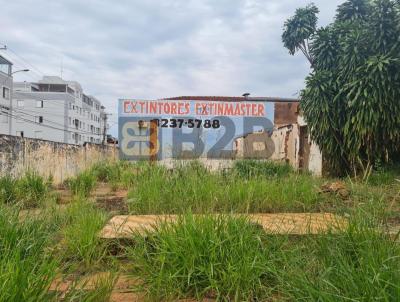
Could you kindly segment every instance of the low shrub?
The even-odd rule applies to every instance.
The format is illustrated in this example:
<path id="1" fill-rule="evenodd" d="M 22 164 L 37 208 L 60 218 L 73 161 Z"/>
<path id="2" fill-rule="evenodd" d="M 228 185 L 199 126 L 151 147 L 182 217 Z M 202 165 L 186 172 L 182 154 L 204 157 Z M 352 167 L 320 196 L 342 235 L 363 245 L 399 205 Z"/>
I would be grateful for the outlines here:
<path id="1" fill-rule="evenodd" d="M 200 300 L 206 297 L 215 298 L 219 301 L 255 301 L 265 297 L 269 281 L 268 268 L 269 256 L 261 240 L 264 232 L 245 218 L 225 216 L 194 216 L 189 214 L 180 217 L 176 223 L 170 224 L 161 221 L 154 232 L 148 232 L 145 236 L 139 235 L 135 237 L 135 245 L 128 252 L 136 271 L 144 282 L 143 288 L 149 296 L 156 301 L 167 300 L 175 300 L 194 297 Z"/>

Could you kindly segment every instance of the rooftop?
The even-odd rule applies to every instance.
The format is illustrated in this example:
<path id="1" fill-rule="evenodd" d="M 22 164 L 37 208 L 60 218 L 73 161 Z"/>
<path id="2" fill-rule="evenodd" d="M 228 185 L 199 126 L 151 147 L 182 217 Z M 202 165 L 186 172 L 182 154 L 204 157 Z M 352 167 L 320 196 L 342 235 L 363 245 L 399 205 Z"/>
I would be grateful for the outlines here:
<path id="1" fill-rule="evenodd" d="M 2 56 L 0 54 L 0 64 L 14 65 L 11 63 L 11 62 Z"/>
<path id="2" fill-rule="evenodd" d="M 215 101 L 224 102 L 240 102 L 244 101 L 261 102 L 299 102 L 299 99 L 292 98 L 270 97 L 247 97 L 239 96 L 241 97 L 229 96 L 179 96 L 177 97 L 165 98 L 161 100 L 170 100 L 177 101 L 182 100 L 205 101 L 210 101 L 217 102 Z"/>

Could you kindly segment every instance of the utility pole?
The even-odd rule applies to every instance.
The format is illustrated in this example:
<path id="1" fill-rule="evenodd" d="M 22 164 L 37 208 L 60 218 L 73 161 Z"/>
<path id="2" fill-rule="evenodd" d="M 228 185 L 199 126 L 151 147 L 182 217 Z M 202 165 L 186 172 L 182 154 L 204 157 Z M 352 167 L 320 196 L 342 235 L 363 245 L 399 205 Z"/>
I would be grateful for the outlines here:
<path id="1" fill-rule="evenodd" d="M 102 144 L 104 147 L 106 140 L 106 135 L 107 127 L 107 123 L 108 115 L 110 114 L 104 113 L 104 119 L 103 117 L 104 122 L 103 129 L 103 135 Z"/>

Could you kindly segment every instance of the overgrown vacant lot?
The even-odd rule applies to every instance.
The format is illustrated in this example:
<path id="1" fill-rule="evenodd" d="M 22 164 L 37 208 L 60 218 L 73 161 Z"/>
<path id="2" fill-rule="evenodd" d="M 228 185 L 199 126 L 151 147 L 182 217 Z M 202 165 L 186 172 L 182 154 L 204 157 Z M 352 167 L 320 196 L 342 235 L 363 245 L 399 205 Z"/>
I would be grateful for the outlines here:
<path id="1" fill-rule="evenodd" d="M 400 172 L 394 168 L 378 170 L 367 179 L 319 179 L 307 174 L 296 173 L 288 166 L 265 162 L 239 161 L 230 171 L 210 172 L 198 163 L 179 164 L 173 169 L 145 163 L 100 163 L 72 179 L 66 181 L 62 189 L 53 187 L 50 179 L 44 179 L 32 171 L 19 179 L 0 177 L 0 301 L 130 301 L 134 300 L 176 301 L 181 299 L 231 301 L 376 301 L 400 301 L 400 249 L 398 237 L 387 232 L 400 224 Z M 349 227 L 344 231 L 310 236 L 269 235 L 244 216 L 232 216 L 231 213 L 269 213 L 273 212 L 328 212 L 340 214 L 349 219 Z M 154 231 L 132 235 L 131 240 L 117 241 L 104 241 L 97 234 L 114 214 L 182 214 L 173 225 L 161 221 Z M 130 280 L 121 292 L 116 290 L 120 284 L 121 276 Z M 339 184 L 340 190 L 331 189 L 332 184 Z"/>

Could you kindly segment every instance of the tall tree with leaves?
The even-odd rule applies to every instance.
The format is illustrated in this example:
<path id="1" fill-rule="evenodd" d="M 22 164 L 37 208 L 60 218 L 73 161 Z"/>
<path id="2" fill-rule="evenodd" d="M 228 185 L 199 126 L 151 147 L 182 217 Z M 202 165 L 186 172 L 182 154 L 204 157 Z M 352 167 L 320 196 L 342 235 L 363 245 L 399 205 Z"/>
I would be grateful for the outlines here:
<path id="1" fill-rule="evenodd" d="M 311 72 L 306 79 L 306 86 L 301 95 L 301 107 L 305 118 L 308 123 L 312 139 L 319 145 L 332 170 L 341 173 L 372 166 L 379 162 L 386 162 L 399 157 L 400 149 L 400 10 L 399 1 L 385 0 L 348 0 L 339 6 L 333 23 L 323 28 L 316 29 L 318 9 L 312 4 L 302 9 L 297 9 L 295 15 L 285 22 L 282 38 L 284 45 L 293 56 L 299 49 L 304 53 L 304 45 L 308 45 L 305 56 L 311 63 Z"/>

